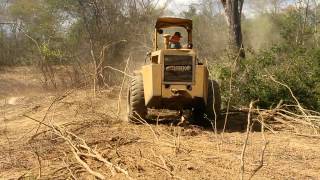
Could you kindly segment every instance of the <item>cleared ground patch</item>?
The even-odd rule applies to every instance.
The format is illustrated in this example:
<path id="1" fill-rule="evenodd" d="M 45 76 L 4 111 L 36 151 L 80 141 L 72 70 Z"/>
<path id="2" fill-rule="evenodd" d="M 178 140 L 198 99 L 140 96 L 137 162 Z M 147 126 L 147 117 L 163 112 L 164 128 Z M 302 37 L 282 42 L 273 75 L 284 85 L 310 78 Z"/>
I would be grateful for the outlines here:
<path id="1" fill-rule="evenodd" d="M 72 152 L 68 143 L 50 128 L 45 125 L 58 125 L 62 129 L 72 133 L 83 139 L 90 148 L 101 154 L 104 159 L 116 166 L 128 172 L 129 176 L 134 179 L 240 179 L 240 157 L 246 133 L 246 114 L 236 113 L 229 116 L 226 132 L 222 134 L 221 122 L 218 128 L 218 132 L 214 133 L 212 126 L 187 125 L 183 127 L 174 125 L 174 118 L 161 117 L 158 124 L 154 121 L 140 125 L 130 124 L 124 121 L 125 113 L 125 98 L 121 102 L 121 114 L 117 115 L 118 88 L 101 90 L 94 99 L 90 89 L 80 89 L 68 91 L 54 92 L 24 90 L 19 93 L 6 94 L 1 96 L 0 105 L 0 178 L 5 179 L 29 178 L 58 179 L 74 178 L 81 179 L 94 178 L 78 161 Z M 269 143 L 265 149 L 263 166 L 253 178 L 258 179 L 319 179 L 320 165 L 320 148 L 319 139 L 294 135 L 288 131 L 282 130 L 280 126 L 275 134 L 267 130 L 264 134 L 266 139 Z M 264 142 L 259 126 L 253 128 L 249 136 L 244 158 L 245 180 L 249 177 L 258 165 Z M 113 177 L 109 167 L 95 158 L 84 156 L 79 156 L 93 171 L 98 172 L 108 179 L 127 179 L 124 173 L 116 172 Z M 73 138 L 74 143 L 82 143 Z M 276 128 L 278 124 L 270 124 Z M 38 121 L 44 122 L 40 126 Z M 5 79 L 0 79 L 1 84 Z"/>

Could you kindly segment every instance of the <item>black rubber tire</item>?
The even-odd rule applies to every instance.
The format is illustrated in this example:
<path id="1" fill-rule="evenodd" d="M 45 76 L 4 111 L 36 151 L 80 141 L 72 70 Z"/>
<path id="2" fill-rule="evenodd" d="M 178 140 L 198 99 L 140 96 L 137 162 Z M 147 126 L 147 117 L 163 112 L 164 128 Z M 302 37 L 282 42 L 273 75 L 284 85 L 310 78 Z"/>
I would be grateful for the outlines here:
<path id="1" fill-rule="evenodd" d="M 191 123 L 196 124 L 202 124 L 204 120 L 204 109 L 202 104 L 202 106 L 200 105 L 201 106 L 196 106 L 193 108 L 192 115 Z"/>
<path id="2" fill-rule="evenodd" d="M 221 100 L 219 84 L 215 81 L 213 80 L 209 80 L 208 85 L 208 90 L 207 105 L 199 105 L 199 104 L 195 106 L 192 113 L 193 114 L 193 118 L 194 123 L 203 123 L 203 121 L 212 121 L 219 120 L 219 119 L 221 115 Z M 207 118 L 204 118 L 204 115 L 205 113 Z"/>
<path id="3" fill-rule="evenodd" d="M 211 121 L 219 120 L 221 116 L 221 100 L 220 89 L 219 85 L 216 81 L 212 80 L 211 79 L 208 83 L 208 94 L 207 103 L 205 111 L 205 115 L 206 114 L 208 119 L 213 120 Z"/>
<path id="4" fill-rule="evenodd" d="M 133 77 L 130 84 L 129 83 L 127 104 L 128 110 L 128 121 L 130 122 L 137 123 L 141 123 L 141 119 L 145 119 L 145 118 L 147 114 L 147 108 L 145 104 L 144 94 L 144 90 L 143 83 L 142 74 L 141 76 L 140 74 Z"/>

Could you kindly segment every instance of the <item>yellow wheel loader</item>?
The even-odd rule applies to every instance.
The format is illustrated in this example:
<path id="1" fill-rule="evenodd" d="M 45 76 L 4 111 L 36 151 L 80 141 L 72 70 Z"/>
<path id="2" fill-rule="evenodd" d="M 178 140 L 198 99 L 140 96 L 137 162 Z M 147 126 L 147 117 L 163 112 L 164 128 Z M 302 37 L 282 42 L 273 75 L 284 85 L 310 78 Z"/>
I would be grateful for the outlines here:
<path id="1" fill-rule="evenodd" d="M 187 110 L 192 113 L 192 119 L 195 121 L 202 121 L 205 119 L 214 120 L 220 116 L 221 99 L 218 82 L 209 79 L 207 66 L 198 61 L 196 52 L 193 48 L 192 39 L 192 20 L 186 19 L 167 17 L 162 17 L 157 19 L 154 32 L 154 50 L 149 55 L 150 63 L 143 66 L 141 70 L 137 71 L 132 79 L 128 89 L 128 97 L 127 101 L 128 105 L 128 120 L 132 122 L 140 122 L 148 116 L 148 109 L 163 109 L 176 110 L 180 112 Z M 178 49 L 170 48 L 170 34 L 164 34 L 164 31 L 171 28 L 179 28 L 187 32 L 187 44 Z M 163 48 L 159 48 L 158 40 L 163 35 Z"/>

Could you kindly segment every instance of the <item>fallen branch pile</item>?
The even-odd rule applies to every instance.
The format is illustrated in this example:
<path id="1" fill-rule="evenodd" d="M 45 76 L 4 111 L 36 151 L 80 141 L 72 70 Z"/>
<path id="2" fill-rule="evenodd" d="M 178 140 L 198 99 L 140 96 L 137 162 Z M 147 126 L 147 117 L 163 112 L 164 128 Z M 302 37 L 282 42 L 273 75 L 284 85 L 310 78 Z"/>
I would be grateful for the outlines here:
<path id="1" fill-rule="evenodd" d="M 106 179 L 105 175 L 102 174 L 91 169 L 89 165 L 84 161 L 81 159 L 86 158 L 92 158 L 95 160 L 102 162 L 105 166 L 109 168 L 112 175 L 113 176 L 117 173 L 121 173 L 125 175 L 128 179 L 132 179 L 126 170 L 117 165 L 113 164 L 102 156 L 96 149 L 91 149 L 87 144 L 85 140 L 70 132 L 55 125 L 51 126 L 56 134 L 67 142 L 74 156 L 79 163 L 91 174 L 100 179 Z"/>
<path id="2" fill-rule="evenodd" d="M 263 109 L 252 109 L 252 113 L 256 114 L 258 116 L 257 120 L 264 126 L 270 130 L 274 132 L 271 127 L 266 124 L 271 121 L 274 121 L 284 125 L 291 130 L 297 135 L 320 138 L 319 131 L 320 133 L 320 112 L 310 110 L 303 108 L 298 100 L 289 86 L 277 80 L 272 76 L 270 74 L 269 78 L 276 83 L 286 88 L 289 92 L 295 103 L 295 105 L 287 105 L 280 101 L 276 108 L 268 110 L 267 109 L 261 110 Z M 248 112 L 250 110 L 245 110 Z"/>
<path id="3" fill-rule="evenodd" d="M 257 172 L 263 167 L 264 163 L 264 156 L 266 148 L 269 143 L 266 139 L 264 132 L 265 127 L 271 131 L 271 132 L 276 133 L 275 127 L 279 124 L 282 125 L 281 130 L 290 129 L 288 130 L 293 131 L 296 135 L 316 138 L 320 138 L 320 113 L 315 111 L 304 109 L 297 100 L 293 95 L 298 105 L 287 105 L 282 103 L 282 101 L 278 104 L 276 108 L 272 109 L 265 109 L 253 108 L 254 102 L 251 102 L 249 108 L 240 109 L 240 111 L 244 112 L 248 114 L 247 121 L 247 126 L 246 135 L 244 139 L 243 147 L 242 152 L 240 156 L 240 179 L 244 179 L 245 170 L 245 166 L 244 159 L 246 148 L 248 143 L 248 139 L 250 131 L 250 126 L 252 129 L 252 122 L 259 122 L 261 125 L 261 131 L 264 144 L 261 151 L 260 156 L 259 163 L 257 167 L 252 171 L 248 179 L 252 179 Z"/>
<path id="4" fill-rule="evenodd" d="M 255 120 L 257 121 L 272 132 L 275 133 L 274 125 L 278 124 L 282 124 L 283 129 L 288 129 L 293 132 L 297 135 L 312 137 L 320 137 L 320 113 L 302 108 L 300 105 L 285 105 L 280 102 L 276 108 L 272 109 L 261 109 L 257 108 L 255 109 L 251 109 L 251 114 L 252 112 L 256 116 Z M 248 109 L 240 109 L 243 111 L 248 112 Z"/>
<path id="5" fill-rule="evenodd" d="M 79 164 L 89 173 L 99 179 L 107 179 L 106 175 L 92 169 L 88 164 L 88 159 L 91 159 L 100 162 L 110 170 L 112 176 L 114 176 L 118 173 L 124 174 L 127 179 L 132 179 L 127 171 L 119 166 L 112 163 L 101 155 L 97 150 L 96 148 L 94 149 L 90 148 L 84 139 L 83 139 L 71 132 L 57 125 L 52 124 L 50 125 L 47 124 L 35 119 L 28 116 L 24 116 L 39 123 L 51 129 L 53 132 L 55 134 L 60 138 L 64 140 L 70 148 L 71 151 L 78 164 Z"/>

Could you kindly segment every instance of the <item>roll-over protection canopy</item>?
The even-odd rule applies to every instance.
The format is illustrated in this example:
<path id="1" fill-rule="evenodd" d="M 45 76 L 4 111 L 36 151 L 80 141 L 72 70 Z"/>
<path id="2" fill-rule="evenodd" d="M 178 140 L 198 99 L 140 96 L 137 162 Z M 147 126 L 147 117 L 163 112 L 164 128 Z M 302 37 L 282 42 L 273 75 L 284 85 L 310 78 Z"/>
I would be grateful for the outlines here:
<path id="1" fill-rule="evenodd" d="M 186 31 L 191 31 L 192 29 L 192 20 L 188 19 L 179 18 L 167 17 L 160 17 L 159 19 L 158 17 L 155 28 L 158 29 L 172 27 L 183 27 L 188 30 Z"/>

